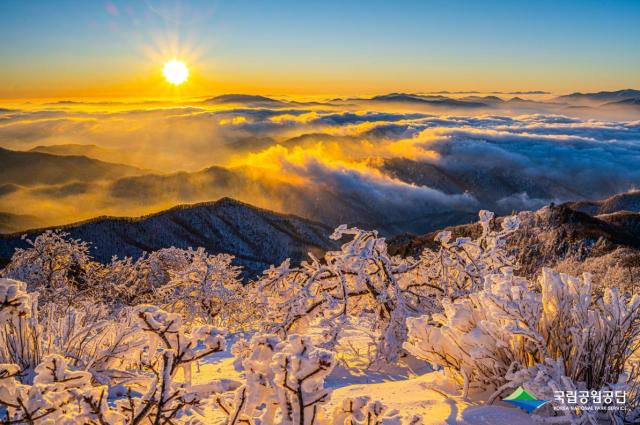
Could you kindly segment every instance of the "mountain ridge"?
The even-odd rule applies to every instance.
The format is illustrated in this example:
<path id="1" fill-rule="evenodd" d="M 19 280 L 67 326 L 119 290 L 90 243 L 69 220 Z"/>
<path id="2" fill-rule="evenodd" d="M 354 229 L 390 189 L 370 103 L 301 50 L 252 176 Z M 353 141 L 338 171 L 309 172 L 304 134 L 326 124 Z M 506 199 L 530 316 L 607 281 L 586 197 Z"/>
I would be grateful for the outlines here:
<path id="1" fill-rule="evenodd" d="M 227 253 L 236 256 L 236 263 L 243 266 L 245 280 L 254 277 L 273 264 L 278 264 L 287 258 L 300 262 L 310 251 L 320 256 L 327 250 L 335 248 L 336 244 L 328 238 L 332 230 L 329 226 L 292 215 L 276 213 L 229 198 L 222 198 L 218 200 L 191 205 L 181 205 L 149 215 L 137 217 L 98 217 L 64 226 L 57 226 L 10 234 L 0 234 L 0 256 L 6 263 L 16 249 L 28 246 L 24 236 L 31 239 L 48 230 L 60 229 L 74 238 L 90 243 L 90 253 L 97 261 L 108 262 L 115 255 L 121 258 L 127 256 L 138 258 L 144 253 L 174 246 L 179 248 L 204 247 L 210 254 Z"/>
<path id="2" fill-rule="evenodd" d="M 0 185 L 8 184 L 29 185 L 45 183 L 49 184 L 66 183 L 74 181 L 93 181 L 142 174 L 144 170 L 128 165 L 104 161 L 81 155 L 57 155 L 48 153 L 12 150 L 0 147 L 0 163 L 4 164 L 0 171 Z M 24 173 L 24 169 L 29 169 L 29 173 Z"/>
<path id="3" fill-rule="evenodd" d="M 622 101 L 633 98 L 640 98 L 640 90 L 630 89 L 620 89 L 622 90 L 593 92 L 589 93 L 575 92 L 570 94 L 557 97 L 556 100 L 562 101 L 595 102 L 606 103 Z"/>
<path id="4" fill-rule="evenodd" d="M 521 222 L 520 230 L 507 238 L 507 246 L 516 254 L 520 269 L 525 275 L 530 276 L 542 267 L 554 267 L 563 261 L 573 259 L 583 263 L 598 258 L 604 258 L 608 261 L 613 261 L 614 253 L 624 251 L 627 256 L 640 256 L 640 208 L 636 211 L 621 210 L 601 215 L 593 215 L 583 210 L 574 209 L 574 203 L 570 202 L 558 205 L 551 204 L 536 211 L 524 211 L 517 214 Z M 403 234 L 389 240 L 389 251 L 392 255 L 409 256 L 417 256 L 425 248 L 437 249 L 437 243 L 433 240 L 440 230 L 420 235 Z M 481 231 L 478 223 L 449 226 L 444 229 L 452 232 L 453 237 L 478 237 Z M 601 201 L 604 205 L 609 200 L 629 195 L 640 201 L 640 191 L 626 194 L 618 194 Z M 495 222 L 499 223 L 504 217 L 497 217 Z"/>

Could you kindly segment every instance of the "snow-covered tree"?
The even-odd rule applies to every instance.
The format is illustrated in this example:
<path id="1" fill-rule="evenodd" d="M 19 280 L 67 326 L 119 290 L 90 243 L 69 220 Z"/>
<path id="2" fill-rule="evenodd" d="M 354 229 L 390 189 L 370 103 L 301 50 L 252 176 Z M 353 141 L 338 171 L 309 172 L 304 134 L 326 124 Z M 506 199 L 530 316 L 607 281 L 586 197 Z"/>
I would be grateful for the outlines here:
<path id="1" fill-rule="evenodd" d="M 497 388 L 496 397 L 504 391 L 522 385 L 542 399 L 553 399 L 554 386 L 561 390 L 568 383 L 581 390 L 604 390 L 624 387 L 633 393 L 638 377 L 637 365 L 630 364 L 631 357 L 640 348 L 640 296 L 626 298 L 616 289 L 607 288 L 602 298 L 593 297 L 591 280 L 588 274 L 581 279 L 543 269 L 536 285 L 515 276 L 507 268 L 503 273 L 486 275 L 483 290 L 455 300 L 443 300 L 444 309 L 442 313 L 408 319 L 409 335 L 405 348 L 414 355 L 453 372 L 464 384 L 466 396 L 470 383 L 479 382 L 485 387 Z M 549 377 L 544 381 L 555 385 L 536 385 L 544 371 Z M 590 414 L 581 412 L 577 409 L 571 414 L 588 419 Z"/>
<path id="2" fill-rule="evenodd" d="M 170 271 L 170 280 L 162 289 L 164 296 L 164 304 L 173 311 L 180 311 L 188 321 L 198 320 L 228 327 L 242 325 L 243 312 L 247 313 L 243 307 L 240 274 L 240 268 L 231 264 L 234 257 L 226 254 L 210 255 L 202 247 L 195 250 L 186 250 L 189 257 L 187 263 L 183 268 Z"/>
<path id="3" fill-rule="evenodd" d="M 389 361 L 395 360 L 401 352 L 402 343 L 406 337 L 406 318 L 440 310 L 439 298 L 443 296 L 458 297 L 474 291 L 481 285 L 483 276 L 487 273 L 498 271 L 512 264 L 504 245 L 504 237 L 518 228 L 518 218 L 510 217 L 503 220 L 501 230 L 491 229 L 492 212 L 480 211 L 482 232 L 478 239 L 460 238 L 450 242 L 450 232 L 443 232 L 438 237 L 441 247 L 437 252 L 426 250 L 419 259 L 393 257 L 388 254 L 386 242 L 374 232 L 339 226 L 330 238 L 338 240 L 346 235 L 352 238 L 342 246 L 340 251 L 327 252 L 322 261 L 311 255 L 311 260 L 293 268 L 288 260 L 266 271 L 263 277 L 250 288 L 250 299 L 255 300 L 254 311 L 266 311 L 267 330 L 284 335 L 291 333 L 303 333 L 310 323 L 321 323 L 326 330 L 327 346 L 332 347 L 338 339 L 341 327 L 351 318 L 370 322 L 370 327 L 378 333 L 377 341 L 378 355 Z"/>
<path id="4" fill-rule="evenodd" d="M 167 310 L 180 312 L 188 320 L 230 326 L 241 326 L 250 312 L 240 307 L 241 295 L 240 268 L 231 264 L 233 257 L 227 254 L 209 255 L 203 248 L 191 249 L 167 248 L 144 254 L 136 260 L 127 257 L 123 259 L 114 258 L 107 264 L 98 263 L 90 257 L 88 244 L 70 238 L 68 234 L 60 231 L 48 231 L 29 242 L 30 248 L 18 249 L 5 269 L 0 272 L 1 276 L 26 282 L 28 290 L 40 292 L 39 301 L 41 305 L 52 303 L 59 307 L 79 307 L 86 302 L 94 304 L 98 301 L 108 307 L 109 313 L 118 313 L 123 307 L 146 303 L 161 305 Z"/>
<path id="5" fill-rule="evenodd" d="M 93 273 L 98 264 L 92 261 L 89 252 L 88 243 L 70 238 L 67 233 L 60 231 L 47 231 L 33 240 L 27 240 L 30 247 L 26 249 L 16 249 L 11 261 L 2 272 L 1 276 L 25 282 L 30 291 L 39 291 L 41 302 L 54 302 L 58 304 L 70 305 L 79 299 L 89 297 L 94 289 L 90 282 Z"/>
<path id="6" fill-rule="evenodd" d="M 202 408 L 214 394 L 230 391 L 236 386 L 231 382 L 215 381 L 200 385 L 192 385 L 190 378 L 191 364 L 225 348 L 224 332 L 208 325 L 186 328 L 179 314 L 166 312 L 154 306 L 142 305 L 115 320 L 103 320 L 86 323 L 82 314 L 73 309 L 66 309 L 62 319 L 51 323 L 34 309 L 37 303 L 33 294 L 26 292 L 24 283 L 9 279 L 0 279 L 0 336 L 3 343 L 0 348 L 0 404 L 4 407 L 3 420 L 9 423 L 49 424 L 58 423 L 138 424 L 148 421 L 152 423 L 181 423 L 192 422 L 194 413 L 202 413 Z M 178 370 L 183 370 L 186 379 L 177 381 L 175 377 Z M 115 407 L 106 402 L 108 397 L 115 398 Z"/>

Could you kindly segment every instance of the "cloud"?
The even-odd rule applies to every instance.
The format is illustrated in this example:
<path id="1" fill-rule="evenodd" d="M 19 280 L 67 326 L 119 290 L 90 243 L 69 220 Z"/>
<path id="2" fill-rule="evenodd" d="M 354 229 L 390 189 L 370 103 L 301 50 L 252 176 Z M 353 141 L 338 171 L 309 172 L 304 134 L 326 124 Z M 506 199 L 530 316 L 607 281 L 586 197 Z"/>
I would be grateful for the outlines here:
<path id="1" fill-rule="evenodd" d="M 344 104 L 339 106 L 302 104 L 276 108 L 209 105 L 148 105 L 66 103 L 0 111 L 0 146 L 24 151 L 39 145 L 77 144 L 98 146 L 111 156 L 101 158 L 101 149 L 87 148 L 86 155 L 148 168 L 148 175 L 33 187 L 8 187 L 0 192 L 2 210 L 39 215 L 47 214 L 51 222 L 60 223 L 102 214 L 129 215 L 143 214 L 180 203 L 204 201 L 229 196 L 269 209 L 293 213 L 335 224 L 343 222 L 381 228 L 387 235 L 407 230 L 421 232 L 471 217 L 478 207 L 503 211 L 537 208 L 547 202 L 602 197 L 636 187 L 640 184 L 640 121 L 615 121 L 558 114 L 556 110 L 541 110 L 531 114 L 494 110 L 487 114 L 453 114 L 393 110 L 384 105 L 379 110 Z"/>
<path id="2" fill-rule="evenodd" d="M 612 124 L 596 123 L 567 126 L 562 133 L 557 125 L 550 127 L 546 119 L 537 118 L 534 125 L 528 117 L 522 117 L 512 128 L 501 126 L 499 130 L 487 128 L 442 128 L 425 130 L 410 141 L 394 142 L 409 144 L 414 151 L 424 150 L 430 154 L 425 160 L 430 158 L 442 168 L 463 177 L 471 173 L 478 175 L 499 173 L 530 180 L 530 186 L 537 187 L 539 192 L 555 193 L 561 198 L 574 197 L 602 197 L 636 187 L 640 182 L 640 129 L 634 124 Z M 528 122 L 526 132 L 521 131 L 522 122 Z M 514 194 L 519 192 L 514 187 Z"/>

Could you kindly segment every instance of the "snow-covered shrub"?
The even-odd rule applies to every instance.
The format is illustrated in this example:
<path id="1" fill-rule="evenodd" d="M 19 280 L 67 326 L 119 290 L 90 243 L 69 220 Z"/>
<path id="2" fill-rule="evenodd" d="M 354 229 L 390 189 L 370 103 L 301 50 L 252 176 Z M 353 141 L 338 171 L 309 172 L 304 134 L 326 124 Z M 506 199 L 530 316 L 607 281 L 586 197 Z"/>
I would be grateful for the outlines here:
<path id="1" fill-rule="evenodd" d="M 15 365 L 0 365 L 0 404 L 6 407 L 4 423 L 49 424 L 96 423 L 114 425 L 123 423 L 123 416 L 109 407 L 107 403 L 107 394 L 108 390 L 106 386 L 92 384 L 90 372 L 70 370 L 64 358 L 58 355 L 50 355 L 45 357 L 35 370 L 35 375 L 32 385 L 23 384 L 14 378 L 19 374 L 19 368 Z"/>
<path id="2" fill-rule="evenodd" d="M 87 243 L 70 238 L 67 233 L 59 231 L 47 231 L 33 240 L 26 240 L 31 247 L 26 249 L 16 249 L 11 261 L 2 272 L 2 277 L 14 279 L 27 283 L 28 291 L 39 291 L 41 303 L 54 302 L 60 305 L 70 305 L 82 298 L 90 298 L 94 288 L 90 282 L 98 264 L 92 261 L 89 255 L 89 248 Z"/>
<path id="3" fill-rule="evenodd" d="M 241 314 L 239 307 L 240 268 L 231 264 L 233 257 L 227 254 L 209 255 L 203 248 L 193 249 L 182 249 L 171 247 L 145 254 L 134 261 L 130 258 L 119 259 L 115 258 L 108 264 L 100 267 L 98 273 L 94 273 L 94 285 L 100 289 L 112 309 L 117 310 L 122 307 L 148 303 L 161 306 L 168 311 L 181 313 L 188 322 L 194 321 L 227 326 Z"/>
<path id="4" fill-rule="evenodd" d="M 181 315 L 174 313 L 169 313 L 151 305 L 142 305 L 135 308 L 134 314 L 142 330 L 147 336 L 146 356 L 141 356 L 144 368 L 152 373 L 150 382 L 141 397 L 132 397 L 129 390 L 127 398 L 116 401 L 117 409 L 125 413 L 128 423 L 139 423 L 146 418 L 155 423 L 167 423 L 184 420 L 193 412 L 202 413 L 202 409 L 207 400 L 215 394 L 230 390 L 234 386 L 220 381 L 214 381 L 208 384 L 192 385 L 190 377 L 193 362 L 212 354 L 224 350 L 226 343 L 224 336 L 226 332 L 207 325 L 194 328 L 188 333 L 183 325 Z M 185 381 L 176 381 L 174 377 L 179 369 L 184 370 Z"/>
<path id="5" fill-rule="evenodd" d="M 420 258 L 419 265 L 416 270 L 417 277 L 414 288 L 424 288 L 437 289 L 438 295 L 454 299 L 480 290 L 484 283 L 484 276 L 509 268 L 516 267 L 514 255 L 506 249 L 506 240 L 508 236 L 518 230 L 520 222 L 517 216 L 512 216 L 503 218 L 498 229 L 492 229 L 494 214 L 482 209 L 479 213 L 481 233 L 476 240 L 466 237 L 459 237 L 453 240 L 451 231 L 442 231 L 436 235 L 435 240 L 440 246 L 439 251 L 424 250 Z"/>
<path id="6" fill-rule="evenodd" d="M 215 404 L 227 417 L 227 425 L 243 424 L 296 425 L 398 425 L 402 424 L 417 425 L 422 421 L 417 417 L 404 420 L 398 411 L 388 409 L 381 403 L 365 396 L 346 400 L 333 409 L 327 409 L 324 405 L 331 398 L 331 391 L 324 387 L 324 382 L 337 363 L 334 353 L 314 346 L 309 337 L 292 334 L 284 341 L 276 334 L 255 334 L 249 341 L 243 340 L 237 341 L 232 350 L 236 358 L 236 367 L 244 372 L 245 383 L 233 393 L 222 394 L 216 397 Z"/>
<path id="7" fill-rule="evenodd" d="M 210 255 L 202 248 L 192 249 L 167 248 L 145 254 L 136 260 L 113 258 L 109 264 L 100 264 L 90 257 L 88 244 L 70 238 L 68 234 L 60 231 L 47 231 L 29 243 L 31 248 L 17 249 L 10 262 L 0 275 L 26 282 L 28 291 L 38 291 L 40 305 L 52 303 L 59 307 L 80 307 L 84 302 L 95 304 L 98 299 L 116 313 L 125 307 L 145 303 L 161 305 L 167 310 L 179 312 L 188 320 L 227 326 L 233 324 L 238 327 L 250 313 L 241 307 L 239 268 L 231 264 L 233 257 L 226 254 Z"/>
<path id="8" fill-rule="evenodd" d="M 0 363 L 7 364 L 17 364 L 18 369 L 24 374 L 32 375 L 42 356 L 40 333 L 37 327 L 38 318 L 34 316 L 34 312 L 37 316 L 37 296 L 27 292 L 27 285 L 23 282 L 11 279 L 0 278 Z"/>
<path id="9" fill-rule="evenodd" d="M 286 341 L 277 347 L 277 351 L 272 360 L 271 367 L 274 372 L 274 380 L 277 398 L 281 407 L 281 411 L 284 418 L 283 423 L 300 424 L 312 424 L 314 419 L 318 414 L 318 404 L 328 401 L 330 392 L 323 388 L 324 381 L 335 365 L 335 359 L 333 353 L 320 349 L 314 349 L 309 338 L 291 334 Z"/>
<path id="10" fill-rule="evenodd" d="M 113 304 L 135 305 L 145 303 L 161 304 L 166 301 L 171 291 L 162 289 L 170 284 L 172 273 L 177 273 L 189 267 L 191 256 L 191 250 L 170 247 L 144 254 L 134 261 L 130 258 L 119 259 L 115 258 L 103 268 L 99 284 L 109 294 Z"/>
<path id="11" fill-rule="evenodd" d="M 236 388 L 232 382 L 215 381 L 202 385 L 192 385 L 190 378 L 191 365 L 206 356 L 223 350 L 225 346 L 225 332 L 208 325 L 186 328 L 179 314 L 166 312 L 154 306 L 143 305 L 131 311 L 123 311 L 117 320 L 96 319 L 72 308 L 65 308 L 62 317 L 50 310 L 44 314 L 38 314 L 36 296 L 27 292 L 25 283 L 7 279 L 0 279 L 0 390 L 3 420 L 13 423 L 47 424 L 62 423 L 137 424 L 147 421 L 151 423 L 192 423 L 193 413 L 202 413 L 202 407 L 212 396 Z M 178 381 L 174 379 L 178 370 L 184 370 L 185 379 Z M 116 402 L 107 404 L 107 397 Z"/>
<path id="12" fill-rule="evenodd" d="M 371 398 L 367 396 L 359 396 L 361 397 L 347 398 L 343 400 L 341 405 L 337 406 L 333 411 L 331 425 L 401 425 L 402 419 L 397 411 L 389 411 L 380 401 L 371 401 Z M 409 424 L 416 425 L 420 423 L 418 418 L 410 421 Z"/>
<path id="13" fill-rule="evenodd" d="M 218 325 L 223 325 L 228 328 L 232 326 L 236 327 L 242 325 L 243 313 L 250 313 L 243 307 L 240 276 L 240 268 L 231 264 L 234 257 L 226 254 L 210 255 L 201 247 L 196 250 L 186 250 L 189 256 L 189 260 L 183 268 L 170 271 L 170 280 L 161 290 L 164 296 L 163 303 L 169 310 L 181 312 L 188 321 L 197 320 Z"/>
<path id="14" fill-rule="evenodd" d="M 388 254 L 386 242 L 374 232 L 339 226 L 330 237 L 337 240 L 348 234 L 352 239 L 342 246 L 340 251 L 327 252 L 323 260 L 310 256 L 311 260 L 293 268 L 288 260 L 266 271 L 263 277 L 249 288 L 248 299 L 255 300 L 253 311 L 267 313 L 260 319 L 267 324 L 267 330 L 284 335 L 291 333 L 303 333 L 310 323 L 320 324 L 326 329 L 327 347 L 334 347 L 344 324 L 351 319 L 369 323 L 369 328 L 377 333 L 377 355 L 389 361 L 395 360 L 401 352 L 402 343 L 406 337 L 406 318 L 440 310 L 439 298 L 443 296 L 458 297 L 476 290 L 485 274 L 497 271 L 510 265 L 511 258 L 504 247 L 504 237 L 517 229 L 518 221 L 514 216 L 503 220 L 501 229 L 497 231 L 491 229 L 492 212 L 480 211 L 482 233 L 478 239 L 459 238 L 452 242 L 448 231 L 437 236 L 442 247 L 436 252 L 426 250 L 419 259 L 393 257 Z"/>
<path id="15" fill-rule="evenodd" d="M 497 388 L 499 392 L 522 385 L 542 399 L 553 399 L 553 385 L 548 385 L 544 391 L 533 383 L 544 371 L 556 382 L 569 382 L 578 389 L 588 390 L 627 389 L 632 392 L 633 382 L 638 379 L 637 372 L 630 370 L 629 357 L 640 348 L 640 295 L 629 298 L 622 296 L 617 289 L 606 288 L 603 298 L 592 297 L 591 277 L 577 278 L 543 269 L 536 286 L 506 270 L 502 274 L 485 275 L 485 288 L 455 301 L 443 300 L 444 311 L 433 315 L 408 319 L 409 336 L 404 348 L 416 356 L 454 372 L 464 383 L 466 393 L 469 383 L 479 382 L 485 387 Z M 576 409 L 572 414 L 581 415 Z"/>
<path id="16" fill-rule="evenodd" d="M 10 423 L 67 423 L 75 422 L 90 423 L 101 418 L 114 424 L 118 423 L 119 415 L 109 410 L 106 401 L 107 386 L 93 385 L 94 376 L 88 370 L 94 367 L 103 368 L 120 353 L 106 352 L 114 347 L 106 341 L 96 342 L 87 330 L 81 335 L 47 333 L 38 321 L 36 296 L 26 292 L 25 283 L 7 279 L 0 279 L 0 342 L 0 405 L 4 407 L 4 420 Z M 68 367 L 68 358 L 81 365 L 73 370 Z M 66 356 L 50 353 L 57 349 L 66 352 Z M 89 358 L 94 360 L 93 366 L 84 362 Z M 60 328 L 72 332 L 61 323 Z"/>
<path id="17" fill-rule="evenodd" d="M 31 305 L 32 301 L 30 296 L 26 293 L 26 284 L 17 280 L 0 278 L 0 323 L 6 323 L 16 319 L 19 317 L 29 317 L 31 314 Z"/>
<path id="18" fill-rule="evenodd" d="M 44 357 L 53 354 L 62 354 L 73 367 L 91 372 L 98 382 L 108 382 L 112 375 L 123 376 L 117 369 L 129 366 L 125 361 L 127 354 L 141 348 L 136 326 L 132 326 L 130 316 L 123 312 L 116 321 L 104 319 L 106 315 L 99 304 L 88 305 L 81 309 L 70 307 L 61 307 L 51 303 L 40 309 L 37 300 L 37 294 L 25 292 L 26 285 L 21 282 L 8 279 L 0 279 L 0 295 L 10 307 L 0 309 L 0 363 L 14 363 L 21 368 L 21 381 L 31 383 L 36 368 Z"/>
<path id="19" fill-rule="evenodd" d="M 292 334 L 284 342 L 277 335 L 259 334 L 253 336 L 250 342 L 239 342 L 234 347 L 234 351 L 238 357 L 240 367 L 245 371 L 246 383 L 236 391 L 233 397 L 218 396 L 216 400 L 218 406 L 227 416 L 229 425 L 241 423 L 253 423 L 291 425 L 318 425 L 327 423 L 319 406 L 329 400 L 330 392 L 324 388 L 324 381 L 335 365 L 335 357 L 333 353 L 313 346 L 310 338 Z"/>

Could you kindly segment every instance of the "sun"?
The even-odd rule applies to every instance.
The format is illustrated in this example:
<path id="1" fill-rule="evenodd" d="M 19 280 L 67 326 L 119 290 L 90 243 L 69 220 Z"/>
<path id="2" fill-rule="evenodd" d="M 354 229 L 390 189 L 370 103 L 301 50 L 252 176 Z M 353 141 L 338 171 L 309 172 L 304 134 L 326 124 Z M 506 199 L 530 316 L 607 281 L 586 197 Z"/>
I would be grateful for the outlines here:
<path id="1" fill-rule="evenodd" d="M 168 82 L 177 86 L 185 82 L 189 75 L 189 71 L 186 65 L 182 62 L 174 59 L 166 63 L 163 69 L 163 74 Z"/>

